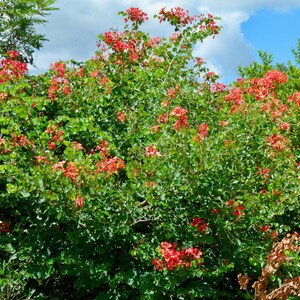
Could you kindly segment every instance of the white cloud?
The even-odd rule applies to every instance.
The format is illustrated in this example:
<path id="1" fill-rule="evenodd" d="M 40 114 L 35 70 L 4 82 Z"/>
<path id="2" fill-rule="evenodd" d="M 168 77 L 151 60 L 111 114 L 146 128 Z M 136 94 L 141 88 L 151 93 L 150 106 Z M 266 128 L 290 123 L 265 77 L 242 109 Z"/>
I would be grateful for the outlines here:
<path id="1" fill-rule="evenodd" d="M 221 24 L 223 28 L 220 35 L 214 40 L 210 39 L 207 40 L 196 48 L 195 53 L 205 59 L 209 65 L 214 66 L 222 74 L 225 81 L 231 81 L 238 76 L 237 67 L 240 66 L 245 66 L 253 61 L 252 53 L 253 51 L 253 46 L 247 43 L 244 38 L 241 28 L 242 23 L 247 21 L 255 12 L 261 9 L 266 8 L 283 11 L 288 11 L 288 10 L 300 7 L 300 0 L 246 0 L 242 1 L 236 0 L 213 0 L 202 0 L 200 5 L 196 6 L 199 12 L 210 12 L 219 16 L 222 18 Z"/>
<path id="2" fill-rule="evenodd" d="M 258 10 L 262 8 L 267 8 L 285 11 L 291 9 L 295 8 L 300 7 L 300 0 L 224 0 L 213 0 L 215 1 L 207 0 L 202 0 L 200 5 L 198 5 L 198 8 L 204 7 L 209 8 L 212 12 L 216 13 L 220 13 L 234 11 L 242 11 L 251 14 Z"/>
<path id="3" fill-rule="evenodd" d="M 240 27 L 242 23 L 248 20 L 248 16 L 245 12 L 231 12 L 223 13 L 223 19 L 220 23 L 223 28 L 220 35 L 219 35 L 214 39 L 210 38 L 205 40 L 203 44 L 198 44 L 195 50 L 195 55 L 202 57 L 207 61 L 207 64 L 211 66 L 216 65 L 219 75 L 226 75 L 225 81 L 232 80 L 237 76 L 237 67 L 241 65 L 245 66 L 252 62 L 252 47 L 244 41 L 244 37 Z"/>

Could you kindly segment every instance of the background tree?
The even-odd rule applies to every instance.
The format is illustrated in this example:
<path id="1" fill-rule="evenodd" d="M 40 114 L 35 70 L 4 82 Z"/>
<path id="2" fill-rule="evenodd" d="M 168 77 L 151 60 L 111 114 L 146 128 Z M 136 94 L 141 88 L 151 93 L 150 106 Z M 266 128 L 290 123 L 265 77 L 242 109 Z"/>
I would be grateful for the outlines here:
<path id="1" fill-rule="evenodd" d="M 33 54 L 35 50 L 39 50 L 43 45 L 43 42 L 47 41 L 44 35 L 36 32 L 36 25 L 44 24 L 47 22 L 44 17 L 49 14 L 50 11 L 58 9 L 51 6 L 56 0 L 0 0 L 0 56 L 2 56 L 9 50 L 15 50 L 19 52 L 22 61 L 28 63 L 33 64 Z"/>

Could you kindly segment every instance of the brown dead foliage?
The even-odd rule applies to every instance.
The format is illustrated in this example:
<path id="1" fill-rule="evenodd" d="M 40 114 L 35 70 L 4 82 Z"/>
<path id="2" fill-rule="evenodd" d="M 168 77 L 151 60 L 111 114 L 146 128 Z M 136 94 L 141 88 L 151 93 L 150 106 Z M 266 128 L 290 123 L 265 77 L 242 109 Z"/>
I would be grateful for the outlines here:
<path id="1" fill-rule="evenodd" d="M 252 286 L 254 289 L 255 295 L 255 299 L 262 300 L 287 299 L 289 294 L 300 298 L 300 276 L 293 278 L 285 279 L 282 285 L 272 290 L 268 289 L 268 285 L 270 276 L 275 273 L 283 263 L 287 262 L 292 259 L 286 256 L 285 252 L 290 251 L 295 252 L 300 250 L 300 238 L 299 234 L 295 232 L 294 234 L 289 234 L 280 241 L 274 244 L 267 258 L 267 265 L 262 270 L 261 274 Z M 246 274 L 247 275 L 238 274 L 238 281 L 242 290 L 247 290 L 250 276 Z"/>

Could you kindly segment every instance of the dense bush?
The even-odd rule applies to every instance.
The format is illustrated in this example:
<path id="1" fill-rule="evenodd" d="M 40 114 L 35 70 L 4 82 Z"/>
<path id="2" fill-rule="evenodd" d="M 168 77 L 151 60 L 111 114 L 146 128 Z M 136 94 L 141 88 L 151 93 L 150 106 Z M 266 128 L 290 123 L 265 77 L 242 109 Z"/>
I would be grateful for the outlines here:
<path id="1" fill-rule="evenodd" d="M 161 10 L 157 17 L 160 22 L 168 21 L 174 28 L 174 34 L 167 38 L 150 36 L 138 28 L 149 17 L 135 7 L 122 13 L 126 22 L 124 31 L 111 30 L 99 36 L 99 49 L 93 58 L 83 63 L 55 62 L 48 72 L 39 76 L 28 76 L 25 64 L 18 62 L 18 54 L 11 50 L 1 63 L 0 78 L 1 133 L 0 144 L 1 249 L 0 286 L 4 299 L 34 298 L 42 299 L 251 299 L 254 295 L 263 298 L 285 284 L 296 285 L 282 294 L 296 295 L 299 290 L 299 241 L 297 233 L 300 229 L 299 184 L 300 153 L 299 146 L 300 69 L 289 64 L 285 73 L 273 68 L 264 55 L 262 61 L 240 71 L 243 77 L 228 87 L 218 82 L 218 76 L 207 70 L 202 60 L 193 56 L 193 44 L 218 33 L 220 29 L 212 15 L 192 17 L 183 9 Z M 276 244 L 288 234 L 283 244 Z"/>

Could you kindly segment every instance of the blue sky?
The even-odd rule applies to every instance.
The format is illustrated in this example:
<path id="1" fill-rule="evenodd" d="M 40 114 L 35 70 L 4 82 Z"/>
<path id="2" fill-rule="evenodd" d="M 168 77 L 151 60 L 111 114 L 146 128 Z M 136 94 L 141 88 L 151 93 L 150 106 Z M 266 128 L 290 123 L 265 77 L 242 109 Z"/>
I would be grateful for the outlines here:
<path id="1" fill-rule="evenodd" d="M 297 42 L 300 37 L 300 0 L 195 0 L 66 0 L 57 0 L 55 6 L 60 9 L 49 16 L 47 26 L 39 29 L 50 41 L 45 43 L 44 47 L 35 54 L 37 69 L 31 69 L 31 74 L 38 74 L 46 71 L 50 64 L 58 60 L 74 59 L 78 61 L 83 61 L 90 58 L 96 50 L 97 36 L 113 27 L 122 28 L 122 18 L 117 13 L 130 7 L 139 7 L 149 14 L 152 15 L 158 12 L 160 8 L 165 7 L 169 8 L 179 6 L 189 10 L 191 14 L 198 14 L 206 11 L 222 17 L 221 24 L 223 28 L 221 34 L 214 39 L 209 39 L 195 48 L 195 54 L 204 58 L 211 70 L 222 76 L 221 82 L 229 83 L 238 77 L 237 66 L 246 66 L 258 58 L 257 51 L 262 50 L 274 55 L 274 62 L 286 63 L 288 59 L 293 59 L 291 49 L 297 47 Z M 151 20 L 143 27 L 153 35 L 167 35 L 171 33 L 167 27 L 162 29 L 157 20 Z"/>
<path id="2" fill-rule="evenodd" d="M 255 14 L 246 22 L 242 24 L 242 31 L 247 42 L 252 44 L 254 48 L 253 55 L 256 59 L 258 58 L 257 51 L 258 49 L 272 54 L 275 62 L 281 63 L 285 63 L 289 60 L 293 60 L 294 56 L 291 50 L 297 47 L 298 38 L 300 38 L 300 9 L 296 9 L 286 12 L 279 11 L 268 9 L 262 9 Z"/>

